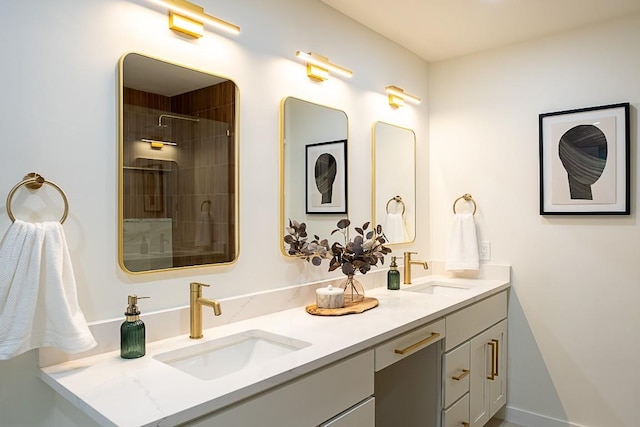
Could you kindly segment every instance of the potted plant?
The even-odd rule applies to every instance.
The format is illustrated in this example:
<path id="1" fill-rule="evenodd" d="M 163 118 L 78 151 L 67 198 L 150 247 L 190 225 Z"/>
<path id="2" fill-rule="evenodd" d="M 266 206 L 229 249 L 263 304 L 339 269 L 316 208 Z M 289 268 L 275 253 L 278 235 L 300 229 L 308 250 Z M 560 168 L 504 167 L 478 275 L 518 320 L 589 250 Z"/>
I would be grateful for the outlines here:
<path id="1" fill-rule="evenodd" d="M 330 234 L 341 233 L 343 236 L 343 242 L 334 242 L 330 247 L 327 239 L 321 239 L 315 234 L 313 240 L 309 241 L 306 225 L 290 219 L 286 230 L 288 234 L 284 236 L 284 242 L 289 245 L 288 254 L 302 258 L 319 267 L 324 259 L 330 259 L 328 271 L 333 271 L 339 268 L 347 277 L 340 285 L 345 291 L 345 303 L 350 302 L 354 303 L 364 299 L 364 288 L 354 277 L 357 271 L 364 275 L 374 266 L 384 263 L 384 256 L 391 253 L 391 249 L 385 246 L 386 240 L 380 224 L 368 231 L 370 222 L 366 222 L 362 227 L 355 227 L 356 235 L 351 241 L 349 230 L 350 220 L 345 218 L 338 221 L 337 226 Z"/>

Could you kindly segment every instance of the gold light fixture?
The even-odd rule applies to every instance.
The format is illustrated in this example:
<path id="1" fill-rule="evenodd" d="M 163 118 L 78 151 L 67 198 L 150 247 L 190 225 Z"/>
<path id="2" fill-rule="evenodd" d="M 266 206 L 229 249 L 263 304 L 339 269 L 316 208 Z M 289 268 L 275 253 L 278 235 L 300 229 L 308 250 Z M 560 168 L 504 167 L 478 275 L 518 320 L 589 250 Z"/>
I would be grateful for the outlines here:
<path id="1" fill-rule="evenodd" d="M 328 79 L 330 72 L 346 77 L 352 77 L 353 73 L 351 70 L 332 63 L 325 57 L 316 53 L 297 51 L 296 56 L 306 62 L 307 70 L 307 75 L 312 79 L 318 81 L 323 81 Z"/>
<path id="2" fill-rule="evenodd" d="M 388 95 L 388 99 L 389 103 L 392 107 L 396 108 L 400 107 L 404 105 L 405 100 L 411 102 L 415 104 L 420 104 L 421 99 L 413 95 L 408 94 L 402 89 L 396 86 L 387 86 L 385 89 Z"/>
<path id="3" fill-rule="evenodd" d="M 228 32 L 235 34 L 239 34 L 240 28 L 235 25 L 208 14 L 204 13 L 204 8 L 185 0 L 148 0 L 154 3 L 169 8 L 169 28 L 196 38 L 202 37 L 204 33 L 204 25 L 208 24 Z"/>
<path id="4" fill-rule="evenodd" d="M 141 141 L 145 142 L 150 144 L 151 148 L 157 149 L 161 149 L 166 145 L 173 146 L 177 146 L 177 143 L 168 141 L 155 140 L 153 139 L 141 138 Z"/>

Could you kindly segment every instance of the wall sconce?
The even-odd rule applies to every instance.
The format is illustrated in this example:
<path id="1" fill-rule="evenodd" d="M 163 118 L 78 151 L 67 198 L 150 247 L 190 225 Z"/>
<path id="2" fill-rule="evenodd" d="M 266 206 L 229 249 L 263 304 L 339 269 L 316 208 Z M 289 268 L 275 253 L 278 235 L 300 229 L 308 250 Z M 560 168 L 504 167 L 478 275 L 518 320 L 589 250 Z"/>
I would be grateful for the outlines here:
<path id="1" fill-rule="evenodd" d="M 204 33 L 204 23 L 209 24 L 219 29 L 235 34 L 239 34 L 240 28 L 235 25 L 205 13 L 203 8 L 188 1 L 184 0 L 148 0 L 154 3 L 160 5 L 169 9 L 169 28 L 196 38 L 202 37 Z"/>
<path id="2" fill-rule="evenodd" d="M 421 99 L 417 97 L 404 92 L 404 90 L 396 86 L 387 86 L 385 89 L 388 95 L 388 99 L 389 103 L 392 107 L 397 108 L 403 106 L 405 100 L 411 102 L 415 104 L 420 104 Z"/>
<path id="3" fill-rule="evenodd" d="M 310 52 L 308 53 L 300 51 L 296 51 L 296 56 L 306 62 L 308 77 L 314 80 L 319 81 L 327 80 L 329 76 L 329 71 L 345 77 L 352 77 L 353 73 L 351 70 L 332 63 L 326 57 Z"/>
<path id="4" fill-rule="evenodd" d="M 161 149 L 166 145 L 173 146 L 177 146 L 177 143 L 173 142 L 157 140 L 142 138 L 141 137 L 141 141 L 145 142 L 150 144 L 151 148 L 156 149 Z"/>

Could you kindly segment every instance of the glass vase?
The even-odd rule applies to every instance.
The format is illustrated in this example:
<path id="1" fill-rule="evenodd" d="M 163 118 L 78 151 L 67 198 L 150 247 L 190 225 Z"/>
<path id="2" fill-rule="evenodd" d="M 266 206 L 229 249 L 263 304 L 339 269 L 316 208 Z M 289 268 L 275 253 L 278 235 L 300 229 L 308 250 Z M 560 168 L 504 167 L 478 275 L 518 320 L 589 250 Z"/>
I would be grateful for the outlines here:
<path id="1" fill-rule="evenodd" d="M 344 289 L 344 301 L 345 305 L 357 303 L 364 300 L 365 296 L 364 286 L 357 280 L 355 278 L 353 274 L 352 274 L 347 276 L 347 277 L 344 281 L 340 283 L 340 288 Z"/>

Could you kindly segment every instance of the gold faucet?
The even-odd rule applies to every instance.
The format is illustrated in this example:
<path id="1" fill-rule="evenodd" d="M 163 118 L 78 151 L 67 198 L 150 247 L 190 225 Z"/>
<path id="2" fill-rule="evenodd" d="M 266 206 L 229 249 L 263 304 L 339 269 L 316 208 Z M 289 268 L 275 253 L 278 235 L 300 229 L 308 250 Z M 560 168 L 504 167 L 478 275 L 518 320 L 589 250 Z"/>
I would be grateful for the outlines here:
<path id="1" fill-rule="evenodd" d="M 215 300 L 204 298 L 202 296 L 202 287 L 208 287 L 211 285 L 195 282 L 190 282 L 190 339 L 199 339 L 203 337 L 202 328 L 202 305 L 212 307 L 216 316 L 221 315 L 221 307 L 219 302 Z"/>
<path id="2" fill-rule="evenodd" d="M 404 252 L 404 277 L 403 284 L 411 284 L 411 264 L 423 265 L 424 269 L 428 269 L 427 261 L 415 260 L 411 260 L 411 254 L 417 254 L 417 252 Z"/>

